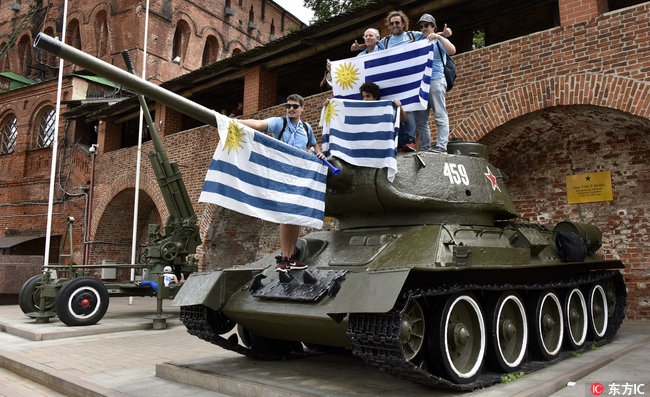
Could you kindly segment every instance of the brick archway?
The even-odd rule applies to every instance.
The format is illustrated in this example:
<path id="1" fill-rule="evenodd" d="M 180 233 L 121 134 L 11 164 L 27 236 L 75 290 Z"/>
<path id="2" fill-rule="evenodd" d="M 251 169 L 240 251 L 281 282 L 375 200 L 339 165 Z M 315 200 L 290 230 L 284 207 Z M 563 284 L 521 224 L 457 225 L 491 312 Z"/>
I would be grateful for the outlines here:
<path id="1" fill-rule="evenodd" d="M 135 174 L 121 174 L 115 178 L 108 187 L 96 187 L 95 195 L 95 202 L 90 230 L 90 235 L 92 239 L 96 235 L 101 219 L 110 203 L 120 194 L 127 189 L 135 189 Z M 142 174 L 139 189 L 152 199 L 155 206 L 160 215 L 161 219 L 166 219 L 169 215 L 169 213 L 159 188 L 156 182 L 147 176 Z"/>
<path id="2" fill-rule="evenodd" d="M 494 129 L 503 124 L 526 114 L 550 107 L 566 105 L 593 105 L 616 109 L 641 117 L 650 118 L 650 83 L 619 76 L 588 73 L 566 76 L 556 76 L 521 85 L 516 88 L 493 97 L 481 107 L 459 122 L 453 129 L 455 135 L 459 135 L 468 141 L 478 141 Z"/>

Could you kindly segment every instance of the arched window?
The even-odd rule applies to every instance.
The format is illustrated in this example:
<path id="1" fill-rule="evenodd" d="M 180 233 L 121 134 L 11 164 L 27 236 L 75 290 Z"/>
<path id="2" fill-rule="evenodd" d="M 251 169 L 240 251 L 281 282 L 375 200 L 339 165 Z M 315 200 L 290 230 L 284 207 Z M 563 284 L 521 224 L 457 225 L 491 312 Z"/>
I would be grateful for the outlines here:
<path id="1" fill-rule="evenodd" d="M 49 147 L 53 143 L 56 132 L 55 121 L 55 110 L 52 106 L 48 106 L 41 111 L 40 117 L 39 130 L 37 140 L 37 147 L 42 148 Z"/>
<path id="2" fill-rule="evenodd" d="M 205 66 L 215 62 L 218 60 L 219 50 L 219 43 L 216 37 L 210 34 L 207 38 L 204 49 L 202 59 L 202 66 Z"/>
<path id="3" fill-rule="evenodd" d="M 10 115 L 2 124 L 1 131 L 0 154 L 6 154 L 13 153 L 16 144 L 17 132 L 17 119 L 15 115 Z"/>
<path id="4" fill-rule="evenodd" d="M 97 56 L 101 57 L 107 54 L 108 50 L 108 30 L 106 12 L 102 10 L 97 13 L 95 21 L 95 37 L 97 52 Z"/>
<path id="5" fill-rule="evenodd" d="M 242 50 L 238 48 L 234 48 L 236 49 L 233 49 L 232 54 L 232 56 L 234 56 L 242 52 Z"/>
<path id="6" fill-rule="evenodd" d="M 72 19 L 69 23 L 66 32 L 66 43 L 80 50 L 81 50 L 81 41 L 79 23 L 77 19 Z"/>
<path id="7" fill-rule="evenodd" d="M 28 35 L 23 35 L 20 40 L 18 44 L 18 73 L 27 76 L 30 74 L 29 66 L 31 62 L 31 41 Z"/>
<path id="8" fill-rule="evenodd" d="M 255 18 L 254 6 L 252 4 L 249 13 L 249 20 L 250 22 L 254 22 Z"/>
<path id="9" fill-rule="evenodd" d="M 271 41 L 276 39 L 275 32 L 274 18 L 273 20 L 272 18 L 270 29 L 270 39 Z"/>
<path id="10" fill-rule="evenodd" d="M 184 57 L 188 46 L 190 34 L 190 28 L 187 22 L 179 20 L 177 24 L 173 39 L 172 57 L 172 61 L 180 63 Z"/>

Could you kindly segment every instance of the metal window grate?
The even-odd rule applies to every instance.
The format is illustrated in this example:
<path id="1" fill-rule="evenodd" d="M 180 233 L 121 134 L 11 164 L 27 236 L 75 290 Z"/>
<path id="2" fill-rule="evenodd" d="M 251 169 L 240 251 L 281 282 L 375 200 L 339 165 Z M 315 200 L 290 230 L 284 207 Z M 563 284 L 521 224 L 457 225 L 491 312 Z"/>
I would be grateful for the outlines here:
<path id="1" fill-rule="evenodd" d="M 11 115 L 5 123 L 2 128 L 2 133 L 0 145 L 0 154 L 8 154 L 13 152 L 16 144 L 17 132 L 17 120 L 16 116 Z"/>
<path id="2" fill-rule="evenodd" d="M 49 147 L 53 142 L 56 131 L 55 125 L 55 110 L 52 108 L 48 108 L 50 109 L 45 110 L 42 114 L 37 141 L 37 147 L 42 148 Z"/>

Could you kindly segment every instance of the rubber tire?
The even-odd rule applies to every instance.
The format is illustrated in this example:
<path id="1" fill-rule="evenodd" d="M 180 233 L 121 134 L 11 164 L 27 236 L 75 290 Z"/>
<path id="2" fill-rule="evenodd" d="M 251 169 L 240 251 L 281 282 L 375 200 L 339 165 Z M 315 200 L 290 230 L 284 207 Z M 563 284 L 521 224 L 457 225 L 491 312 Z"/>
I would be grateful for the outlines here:
<path id="1" fill-rule="evenodd" d="M 488 332 L 488 350 L 487 361 L 490 368 L 498 372 L 510 373 L 518 370 L 526 360 L 529 337 L 525 303 L 515 291 L 507 291 L 499 296 L 495 296 L 490 302 L 486 315 L 486 319 Z M 515 354 L 516 358 L 505 358 L 502 351 L 500 332 L 500 323 L 499 321 L 504 314 L 504 309 L 511 310 L 514 303 L 514 309 L 519 309 L 519 324 L 514 324 L 517 326 L 516 335 L 519 348 L 515 351 L 510 352 Z"/>
<path id="2" fill-rule="evenodd" d="M 475 297 L 472 294 L 466 293 L 454 294 L 445 299 L 438 300 L 437 306 L 432 319 L 432 323 L 431 332 L 428 331 L 429 361 L 435 373 L 458 384 L 468 384 L 474 382 L 481 373 L 485 359 L 487 334 L 483 318 L 483 314 L 479 304 Z M 474 313 L 477 324 L 482 333 L 478 342 L 480 346 L 479 351 L 471 354 L 476 356 L 473 360 L 472 368 L 462 374 L 455 370 L 455 366 L 450 360 L 448 353 L 449 349 L 447 340 L 448 336 L 448 322 L 451 311 L 456 308 L 458 304 L 469 304 Z M 475 335 L 470 334 L 470 343 L 474 342 Z"/>
<path id="3" fill-rule="evenodd" d="M 564 331 L 564 317 L 562 311 L 562 302 L 557 294 L 553 291 L 548 290 L 540 293 L 532 294 L 529 304 L 529 310 L 528 314 L 529 322 L 529 328 L 531 336 L 529 345 L 537 358 L 548 361 L 557 357 L 561 353 Z M 543 341 L 541 326 L 538 322 L 538 317 L 541 317 L 542 305 L 547 303 L 547 298 L 552 300 L 550 304 L 556 304 L 550 308 L 559 310 L 559 314 L 555 312 L 557 319 L 556 323 L 560 329 L 556 344 L 552 350 L 546 347 Z M 552 294 L 556 299 L 551 298 Z M 541 301 L 544 297 L 544 302 Z"/>
<path id="4" fill-rule="evenodd" d="M 109 297 L 107 289 L 101 281 L 91 277 L 79 277 L 66 282 L 62 287 L 57 294 L 55 306 L 60 320 L 68 326 L 83 326 L 96 324 L 105 314 L 109 304 Z M 82 308 L 80 304 L 83 299 L 89 299 L 89 305 L 87 309 Z"/>
<path id="5" fill-rule="evenodd" d="M 27 280 L 22 286 L 19 292 L 19 305 L 24 314 L 34 312 L 38 312 L 40 309 L 39 305 L 40 303 L 40 294 L 36 297 L 37 289 L 43 277 L 43 274 L 38 274 Z M 55 299 L 51 298 L 46 298 L 44 311 L 54 311 Z"/>

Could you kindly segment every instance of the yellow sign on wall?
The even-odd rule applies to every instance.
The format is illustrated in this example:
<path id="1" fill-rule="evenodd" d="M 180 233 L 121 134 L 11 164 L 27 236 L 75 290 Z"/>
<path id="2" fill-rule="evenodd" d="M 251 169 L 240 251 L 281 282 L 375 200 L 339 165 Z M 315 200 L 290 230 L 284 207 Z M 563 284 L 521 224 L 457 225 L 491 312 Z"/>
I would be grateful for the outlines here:
<path id="1" fill-rule="evenodd" d="M 571 175 L 566 176 L 567 200 L 569 204 L 606 201 L 611 201 L 613 198 L 612 192 L 611 175 L 610 171 Z"/>

